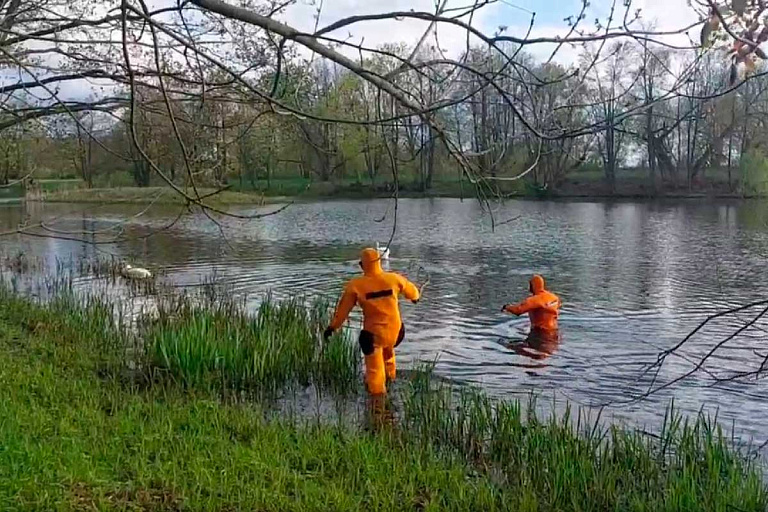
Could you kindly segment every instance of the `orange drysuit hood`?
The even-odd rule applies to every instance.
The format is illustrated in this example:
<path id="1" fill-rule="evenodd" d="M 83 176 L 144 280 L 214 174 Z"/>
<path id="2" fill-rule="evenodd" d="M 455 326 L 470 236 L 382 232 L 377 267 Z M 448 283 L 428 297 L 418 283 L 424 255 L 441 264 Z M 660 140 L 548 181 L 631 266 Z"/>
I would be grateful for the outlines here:
<path id="1" fill-rule="evenodd" d="M 534 275 L 530 280 L 529 285 L 530 283 L 530 290 L 532 294 L 536 294 L 541 292 L 545 290 L 545 281 L 543 277 L 539 275 Z"/>
<path id="2" fill-rule="evenodd" d="M 381 274 L 383 271 L 381 265 L 381 259 L 377 250 L 372 248 L 366 248 L 361 252 L 360 263 L 364 273 L 366 276 Z"/>

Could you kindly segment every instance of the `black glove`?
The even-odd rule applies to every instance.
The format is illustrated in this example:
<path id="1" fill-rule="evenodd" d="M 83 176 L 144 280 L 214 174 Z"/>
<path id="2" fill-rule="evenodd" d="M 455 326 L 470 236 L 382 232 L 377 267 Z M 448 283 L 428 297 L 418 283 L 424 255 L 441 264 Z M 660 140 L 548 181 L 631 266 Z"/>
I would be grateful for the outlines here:
<path id="1" fill-rule="evenodd" d="M 502 312 L 506 312 L 506 310 L 508 306 L 509 305 L 506 305 L 502 306 L 501 310 Z"/>
<path id="2" fill-rule="evenodd" d="M 334 329 L 330 327 L 329 327 L 324 331 L 323 335 L 323 339 L 325 340 L 328 340 L 334 333 Z"/>

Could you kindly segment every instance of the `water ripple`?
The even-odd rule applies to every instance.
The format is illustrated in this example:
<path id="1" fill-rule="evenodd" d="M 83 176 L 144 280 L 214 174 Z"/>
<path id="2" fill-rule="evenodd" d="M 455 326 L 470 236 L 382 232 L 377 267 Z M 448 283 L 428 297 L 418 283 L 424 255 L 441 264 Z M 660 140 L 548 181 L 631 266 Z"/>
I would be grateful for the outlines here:
<path id="1" fill-rule="evenodd" d="M 459 381 L 480 385 L 496 396 L 513 397 L 534 389 L 584 404 L 623 401 L 645 390 L 650 381 L 639 378 L 643 369 L 712 312 L 763 298 L 768 282 L 764 269 L 768 238 L 764 230 L 768 207 L 763 203 L 724 204 L 676 203 L 509 202 L 496 213 L 497 218 L 521 218 L 494 231 L 475 201 L 437 200 L 400 200 L 397 232 L 389 266 L 416 279 L 431 279 L 423 301 L 418 306 L 402 305 L 408 336 L 397 355 L 405 366 L 418 361 L 436 361 L 436 372 Z M 278 297 L 293 293 L 337 298 L 344 281 L 358 272 L 357 255 L 360 247 L 388 240 L 392 224 L 373 222 L 387 210 L 388 201 L 335 202 L 294 205 L 281 215 L 250 222 L 221 219 L 228 243 L 223 241 L 218 228 L 205 218 L 191 217 L 145 241 L 133 240 L 119 245 L 95 246 L 64 240 L 17 238 L 3 239 L 2 252 L 22 251 L 47 258 L 90 257 L 107 253 L 164 271 L 166 280 L 178 286 L 197 286 L 212 273 L 234 293 L 255 298 L 249 305 L 256 308 L 259 296 L 271 289 Z M 650 399 L 614 411 L 642 425 L 659 421 L 666 401 L 674 396 L 678 407 L 695 412 L 703 404 L 720 407 L 722 417 L 737 418 L 743 431 L 759 438 L 768 416 L 762 404 L 767 389 L 764 381 L 715 385 L 699 374 Z M 532 360 L 509 347 L 526 339 L 527 322 L 499 312 L 501 305 L 524 297 L 531 273 L 543 273 L 563 299 L 562 342 L 549 357 Z M 0 231 L 12 229 L 28 217 L 58 217 L 57 229 L 106 229 L 138 211 L 127 206 L 100 208 L 89 213 L 64 205 L 26 211 L 21 204 L 0 209 Z M 706 368 L 712 372 L 727 373 L 753 367 L 768 350 L 767 320 L 732 341 Z M 665 382 L 690 370 L 693 361 L 751 317 L 747 313 L 713 322 L 691 343 L 683 357 L 670 358 L 658 376 Z M 141 235 L 164 226 L 177 211 L 159 208 L 133 220 L 125 229 L 130 235 Z M 352 329 L 359 329 L 360 313 L 353 314 Z"/>

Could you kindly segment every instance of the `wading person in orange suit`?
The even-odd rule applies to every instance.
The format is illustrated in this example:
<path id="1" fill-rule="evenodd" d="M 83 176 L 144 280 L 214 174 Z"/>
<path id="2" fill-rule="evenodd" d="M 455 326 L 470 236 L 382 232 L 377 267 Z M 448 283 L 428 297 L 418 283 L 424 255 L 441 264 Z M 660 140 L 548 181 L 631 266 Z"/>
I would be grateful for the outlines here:
<path id="1" fill-rule="evenodd" d="M 359 305 L 363 312 L 364 320 L 359 342 L 365 361 L 365 380 L 369 393 L 373 395 L 383 395 L 386 391 L 386 380 L 395 378 L 396 369 L 394 348 L 402 342 L 405 332 L 400 315 L 398 300 L 400 294 L 415 304 L 420 298 L 420 291 L 415 285 L 399 274 L 382 271 L 379 253 L 375 249 L 367 248 L 362 251 L 360 261 L 364 275 L 350 280 L 344 290 L 331 323 L 324 333 L 326 339 L 342 326 L 355 305 Z"/>
<path id="2" fill-rule="evenodd" d="M 529 286 L 531 295 L 519 304 L 511 305 L 505 305 L 502 309 L 503 312 L 507 312 L 519 316 L 528 313 L 531 325 L 531 332 L 540 331 L 558 331 L 558 324 L 559 310 L 561 306 L 561 302 L 558 296 L 550 292 L 545 289 L 545 280 L 539 275 L 535 275 L 530 279 Z"/>
<path id="3" fill-rule="evenodd" d="M 538 275 L 534 275 L 529 282 L 530 296 L 520 303 L 515 305 L 505 305 L 501 310 L 518 316 L 528 313 L 531 325 L 530 332 L 526 340 L 521 344 L 510 344 L 510 348 L 520 355 L 539 361 L 548 358 L 557 350 L 560 342 L 558 327 L 558 319 L 561 302 L 558 296 L 546 290 L 544 279 Z"/>

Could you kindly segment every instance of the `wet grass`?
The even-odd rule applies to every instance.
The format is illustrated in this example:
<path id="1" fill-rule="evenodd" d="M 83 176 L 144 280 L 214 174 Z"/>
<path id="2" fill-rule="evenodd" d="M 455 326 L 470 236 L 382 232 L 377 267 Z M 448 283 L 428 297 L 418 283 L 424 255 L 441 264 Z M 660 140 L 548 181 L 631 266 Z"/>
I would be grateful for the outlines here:
<path id="1" fill-rule="evenodd" d="M 323 303 L 265 300 L 257 313 L 249 317 L 239 305 L 208 289 L 199 302 L 181 298 L 167 302 L 136 332 L 126 331 L 116 307 L 103 299 L 81 300 L 65 293 L 47 304 L 34 304 L 0 287 L 0 479 L 0 510 L 578 510 L 687 511 L 766 510 L 768 499 L 759 466 L 735 447 L 712 420 L 703 416 L 688 421 L 671 411 L 661 431 L 653 436 L 607 425 L 579 413 L 541 418 L 534 403 L 495 402 L 478 390 L 455 387 L 423 370 L 415 370 L 397 398 L 393 419 L 373 432 L 349 427 L 349 422 L 321 422 L 314 419 L 267 419 L 268 400 L 222 400 L 222 390 L 265 391 L 311 383 L 333 392 L 350 393 L 359 388 L 359 357 L 342 337 L 321 350 L 318 333 L 328 311 Z M 149 383 L 125 377 L 128 369 L 155 372 Z"/>
<path id="2" fill-rule="evenodd" d="M 399 509 L 466 510 L 478 506 L 491 510 L 501 508 L 503 494 L 483 479 L 469 479 L 463 462 L 397 448 L 387 438 L 343 430 L 330 426 L 267 421 L 256 405 L 226 405 L 213 398 L 171 387 L 132 388 L 103 370 L 110 359 L 93 356 L 102 341 L 95 336 L 86 341 L 81 333 L 93 320 L 62 318 L 60 313 L 4 299 L 0 303 L 0 447 L 0 510 L 322 510 Z"/>
<path id="3" fill-rule="evenodd" d="M 602 424 L 599 417 L 591 418 L 579 411 L 574 418 L 569 407 L 563 416 L 540 419 L 535 402 L 494 402 L 478 390 L 455 387 L 431 377 L 429 371 L 416 372 L 412 390 L 405 399 L 404 425 L 421 451 L 435 450 L 466 457 L 474 466 L 482 469 L 504 487 L 518 489 L 517 506 L 521 510 L 766 510 L 768 498 L 760 467 L 737 449 L 713 418 L 701 415 L 690 421 L 669 408 L 662 430 L 655 435 Z"/>
<path id="4" fill-rule="evenodd" d="M 187 387 L 241 391 L 253 391 L 261 395 L 274 395 L 292 385 L 305 386 L 312 384 L 344 395 L 358 389 L 360 377 L 360 358 L 356 347 L 342 334 L 335 336 L 326 343 L 322 342 L 321 331 L 327 323 L 328 304 L 318 300 L 308 307 L 303 300 L 296 298 L 278 303 L 267 296 L 254 316 L 247 314 L 239 303 L 226 299 L 200 304 L 181 298 L 161 305 L 158 318 L 149 325 L 144 336 L 150 367 Z"/>

